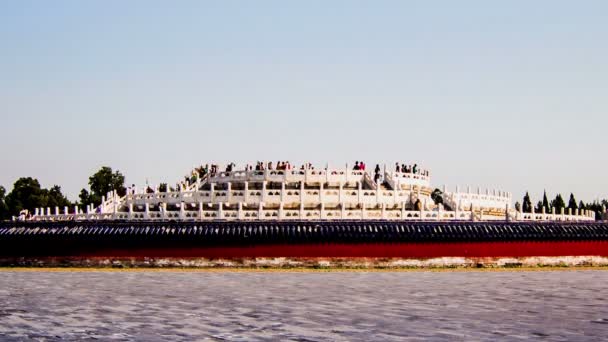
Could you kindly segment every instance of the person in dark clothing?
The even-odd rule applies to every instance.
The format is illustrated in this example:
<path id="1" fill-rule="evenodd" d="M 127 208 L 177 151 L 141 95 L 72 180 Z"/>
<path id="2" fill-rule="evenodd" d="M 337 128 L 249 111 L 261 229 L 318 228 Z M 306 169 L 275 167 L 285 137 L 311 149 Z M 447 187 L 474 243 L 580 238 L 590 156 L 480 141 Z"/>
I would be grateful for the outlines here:
<path id="1" fill-rule="evenodd" d="M 356 161 L 353 170 L 360 170 L 360 166 L 358 161 Z"/>

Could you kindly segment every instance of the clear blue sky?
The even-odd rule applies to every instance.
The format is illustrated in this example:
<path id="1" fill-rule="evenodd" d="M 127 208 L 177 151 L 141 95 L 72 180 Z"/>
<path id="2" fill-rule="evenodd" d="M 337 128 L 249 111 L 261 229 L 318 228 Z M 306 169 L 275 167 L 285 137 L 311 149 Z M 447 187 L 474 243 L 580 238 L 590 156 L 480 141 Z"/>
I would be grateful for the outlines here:
<path id="1" fill-rule="evenodd" d="M 435 185 L 470 184 L 502 188 L 519 196 L 528 188 L 536 201 L 546 187 L 550 195 L 574 192 L 579 199 L 591 200 L 599 196 L 608 197 L 608 1 L 215 1 L 0 1 L 0 106 L 1 124 L 0 183 L 9 189 L 19 176 L 36 176 L 44 186 L 60 184 L 72 200 L 97 168 L 106 164 L 126 174 L 128 183 L 176 182 L 195 164 L 205 161 L 235 161 L 239 163 L 264 159 L 340 164 L 363 159 L 370 165 L 377 162 L 416 161 L 431 169 Z"/>

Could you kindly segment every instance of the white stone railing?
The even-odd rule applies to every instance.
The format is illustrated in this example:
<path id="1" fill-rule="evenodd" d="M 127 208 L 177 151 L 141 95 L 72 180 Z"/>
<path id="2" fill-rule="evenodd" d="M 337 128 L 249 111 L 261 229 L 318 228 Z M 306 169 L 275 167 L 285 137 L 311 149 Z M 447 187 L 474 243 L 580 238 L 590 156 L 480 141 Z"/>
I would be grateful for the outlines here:
<path id="1" fill-rule="evenodd" d="M 195 206 L 181 205 L 180 210 L 168 211 L 151 211 L 147 205 L 145 211 L 137 211 L 102 214 L 81 214 L 37 215 L 31 220 L 38 221 L 122 220 L 176 220 L 193 221 L 216 220 L 313 220 L 317 219 L 326 220 L 409 220 L 432 221 L 551 221 L 578 222 L 591 222 L 595 220 L 594 212 L 585 210 L 572 214 L 547 214 L 523 213 L 510 210 L 506 216 L 504 212 L 483 210 L 465 211 L 444 211 L 440 207 L 433 210 L 406 210 L 405 205 L 397 206 L 361 206 L 355 209 L 347 209 L 343 206 L 338 209 L 325 209 L 323 205 L 318 209 L 306 209 L 302 207 L 294 209 L 286 209 L 281 206 L 274 209 L 267 209 L 264 204 L 259 204 L 257 208 L 251 209 L 245 209 L 242 205 L 234 206 Z"/>
<path id="2" fill-rule="evenodd" d="M 366 171 L 342 169 L 333 169 L 325 170 L 308 169 L 304 170 L 275 170 L 243 171 L 221 172 L 209 177 L 209 183 L 248 182 L 260 182 L 264 181 L 281 183 L 286 182 L 299 182 L 301 181 L 309 183 L 333 183 L 338 184 L 353 183 L 362 181 Z"/>
<path id="3" fill-rule="evenodd" d="M 430 186 L 430 175 L 428 172 L 422 173 L 411 173 L 397 172 L 388 173 L 390 176 L 390 178 L 394 183 L 397 188 L 410 185 L 421 186 Z"/>
<path id="4" fill-rule="evenodd" d="M 223 203 L 236 204 L 240 203 L 253 204 L 262 202 L 270 204 L 278 204 L 282 203 L 286 205 L 295 203 L 314 204 L 328 203 L 335 204 L 339 203 L 354 204 L 384 204 L 391 205 L 410 202 L 418 197 L 417 193 L 407 190 L 387 190 L 383 189 L 371 190 L 338 188 L 340 189 L 303 189 L 270 189 L 214 190 L 183 192 L 151 193 L 147 194 L 130 194 L 124 197 L 123 205 L 142 206 L 146 204 L 155 205 L 161 203 L 172 205 L 182 203 L 191 203 L 216 204 Z M 431 203 L 430 199 L 420 195 L 421 201 Z"/>

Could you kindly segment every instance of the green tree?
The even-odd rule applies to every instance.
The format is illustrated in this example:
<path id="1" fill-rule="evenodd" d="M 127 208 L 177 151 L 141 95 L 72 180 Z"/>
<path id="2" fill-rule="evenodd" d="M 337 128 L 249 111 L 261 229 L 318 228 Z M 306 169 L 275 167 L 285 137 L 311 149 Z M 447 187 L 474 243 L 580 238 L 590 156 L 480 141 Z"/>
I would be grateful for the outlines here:
<path id="1" fill-rule="evenodd" d="M 579 203 L 579 208 L 582 210 L 586 210 L 587 208 L 583 201 L 581 200 Z"/>
<path id="2" fill-rule="evenodd" d="M 24 177 L 19 179 L 14 183 L 12 191 L 5 197 L 5 203 L 7 208 L 8 216 L 17 216 L 23 210 L 28 210 L 31 214 L 37 208 L 50 208 L 70 206 L 71 202 L 63 195 L 59 186 L 55 185 L 49 189 L 42 188 L 38 180 L 31 177 Z"/>
<path id="3" fill-rule="evenodd" d="M 9 214 L 8 207 L 6 203 L 6 189 L 2 186 L 0 186 L 0 221 L 5 220 L 9 218 Z"/>
<path id="4" fill-rule="evenodd" d="M 523 199 L 522 210 L 522 211 L 526 213 L 530 213 L 532 210 L 532 203 L 528 192 L 527 191 Z"/>
<path id="5" fill-rule="evenodd" d="M 119 196 L 124 196 L 126 193 L 126 189 L 124 185 L 124 181 L 125 177 L 118 171 L 113 172 L 113 171 L 110 167 L 104 166 L 98 171 L 96 173 L 89 177 L 89 183 L 90 191 L 82 189 L 79 196 L 81 206 L 86 206 L 90 204 L 97 206 L 101 204 L 102 197 L 107 195 L 110 192 L 116 190 Z"/>
<path id="6" fill-rule="evenodd" d="M 568 206 L 568 208 L 572 210 L 573 214 L 578 208 L 577 202 L 576 200 L 572 192 L 570 195 Z"/>
<path id="7" fill-rule="evenodd" d="M 547 212 L 551 211 L 549 209 L 549 202 L 547 196 L 546 191 L 545 189 L 543 196 L 542 205 L 545 209 L 545 212 L 549 213 Z"/>
<path id="8" fill-rule="evenodd" d="M 564 208 L 565 208 L 565 203 L 561 195 L 562 194 L 557 194 L 555 199 L 551 202 L 551 206 L 556 209 L 556 213 L 560 213 L 561 209 Z"/>
<path id="9" fill-rule="evenodd" d="M 6 196 L 6 202 L 8 209 L 10 215 L 18 215 L 20 211 L 27 209 L 31 212 L 36 208 L 42 207 L 46 207 L 46 194 L 44 194 L 38 180 L 31 177 L 21 177 L 14 183 L 12 191 Z"/>
<path id="10" fill-rule="evenodd" d="M 536 206 L 535 208 L 535 212 L 539 213 L 542 212 L 543 207 L 543 203 L 542 201 L 538 201 Z"/>

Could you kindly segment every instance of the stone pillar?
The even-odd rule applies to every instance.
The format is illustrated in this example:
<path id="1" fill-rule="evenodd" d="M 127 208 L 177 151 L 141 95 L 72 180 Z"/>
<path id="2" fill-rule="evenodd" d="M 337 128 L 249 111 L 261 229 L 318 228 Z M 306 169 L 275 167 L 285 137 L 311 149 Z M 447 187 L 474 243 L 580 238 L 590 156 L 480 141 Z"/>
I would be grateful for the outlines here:
<path id="1" fill-rule="evenodd" d="M 74 214 L 77 215 L 78 213 L 78 206 L 75 205 L 74 208 Z"/>
<path id="2" fill-rule="evenodd" d="M 67 215 L 69 214 L 69 211 L 68 206 L 65 206 L 64 209 L 64 214 Z"/>
<path id="3" fill-rule="evenodd" d="M 57 217 L 60 213 L 59 208 L 57 205 L 55 208 L 55 214 Z"/>
<path id="4" fill-rule="evenodd" d="M 242 205 L 244 204 L 242 202 L 238 202 L 237 212 L 237 216 L 239 220 L 245 219 L 244 218 Z"/>
<path id="5" fill-rule="evenodd" d="M 145 205 L 144 217 L 145 219 L 149 219 L 150 218 L 149 216 L 150 210 L 150 206 L 148 202 L 146 202 Z"/>
<path id="6" fill-rule="evenodd" d="M 231 182 L 228 182 L 227 185 L 227 199 L 228 203 L 230 203 L 232 198 L 232 189 Z"/>
<path id="7" fill-rule="evenodd" d="M 258 209 L 258 219 L 260 219 L 260 220 L 264 218 L 263 215 L 263 202 L 259 202 Z"/>
<path id="8" fill-rule="evenodd" d="M 266 200 L 266 193 L 267 183 L 268 182 L 264 181 L 262 183 L 262 195 L 261 202 L 265 202 Z"/>
<path id="9" fill-rule="evenodd" d="M 245 181 L 244 186 L 244 202 L 247 203 L 248 203 L 249 199 L 249 190 L 248 181 Z"/>
<path id="10" fill-rule="evenodd" d="M 319 202 L 322 203 L 323 203 L 324 197 L 324 183 L 320 183 L 319 198 Z"/>
<path id="11" fill-rule="evenodd" d="M 381 217 L 382 219 L 386 219 L 387 218 L 386 215 L 386 204 L 384 203 L 380 204 L 382 205 L 381 210 Z"/>
<path id="12" fill-rule="evenodd" d="M 210 183 L 210 201 L 211 203 L 215 203 L 216 199 L 215 187 L 215 183 Z"/>
<path id="13" fill-rule="evenodd" d="M 223 202 L 219 202 L 218 204 L 217 217 L 219 219 L 223 219 Z"/>
<path id="14" fill-rule="evenodd" d="M 128 217 L 130 221 L 133 217 L 133 203 L 129 203 L 128 210 Z"/>

